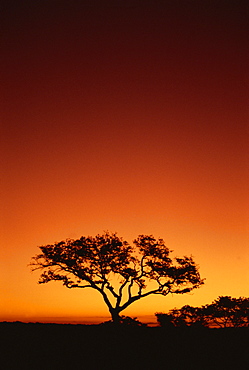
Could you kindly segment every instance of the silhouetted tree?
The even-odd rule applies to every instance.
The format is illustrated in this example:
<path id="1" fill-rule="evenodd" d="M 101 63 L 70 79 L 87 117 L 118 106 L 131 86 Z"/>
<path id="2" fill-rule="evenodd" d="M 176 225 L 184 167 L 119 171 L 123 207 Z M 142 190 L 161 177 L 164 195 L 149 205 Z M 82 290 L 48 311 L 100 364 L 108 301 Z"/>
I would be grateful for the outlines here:
<path id="1" fill-rule="evenodd" d="M 249 327 L 249 298 L 232 298 L 229 296 L 221 296 L 210 304 L 199 307 L 193 307 L 186 305 L 179 309 L 173 309 L 166 313 L 156 313 L 157 320 L 160 326 L 167 327 L 173 326 L 176 327 L 192 326 L 215 327 Z"/>
<path id="2" fill-rule="evenodd" d="M 192 307 L 188 305 L 186 305 L 179 309 L 174 308 L 167 313 L 155 313 L 158 322 L 160 326 L 167 327 L 185 327 L 192 326 L 198 327 L 203 326 L 207 326 L 207 324 L 205 320 L 205 316 L 203 314 L 203 309 L 198 307 Z"/>
<path id="3" fill-rule="evenodd" d="M 151 235 L 140 235 L 133 242 L 133 247 L 114 233 L 106 232 L 102 235 L 83 237 L 76 240 L 69 239 L 53 244 L 39 247 L 42 253 L 32 258 L 31 266 L 33 271 L 39 269 L 43 270 L 38 283 L 42 284 L 52 281 L 60 281 L 68 288 L 92 288 L 100 293 L 111 314 L 112 320 L 116 323 L 121 323 L 120 313 L 135 301 L 153 294 L 166 295 L 170 293 L 181 294 L 189 292 L 203 284 L 197 266 L 191 257 L 175 258 L 174 262 L 169 256 L 171 251 L 166 247 L 162 239 L 157 240 Z M 146 283 L 151 281 L 154 283 L 152 289 L 147 289 Z"/>
<path id="4" fill-rule="evenodd" d="M 169 329 L 173 328 L 177 326 L 175 321 L 176 317 L 172 314 L 171 313 L 167 313 L 157 312 L 155 315 L 157 319 L 159 326 Z"/>
<path id="5" fill-rule="evenodd" d="M 208 322 L 209 326 L 228 327 L 249 327 L 249 298 L 239 297 L 241 298 L 233 298 L 230 296 L 220 296 L 211 304 L 203 307 L 203 313 L 205 317 L 206 322 Z"/>

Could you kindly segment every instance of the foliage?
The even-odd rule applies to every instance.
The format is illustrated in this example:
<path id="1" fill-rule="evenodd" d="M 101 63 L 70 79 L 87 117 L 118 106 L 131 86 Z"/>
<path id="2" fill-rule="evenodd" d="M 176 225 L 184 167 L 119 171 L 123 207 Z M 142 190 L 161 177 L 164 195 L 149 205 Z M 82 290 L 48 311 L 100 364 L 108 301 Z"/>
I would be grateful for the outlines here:
<path id="1" fill-rule="evenodd" d="M 43 271 L 40 277 L 39 284 L 47 283 L 51 281 L 60 281 L 68 288 L 91 288 L 99 292 L 102 296 L 114 321 L 120 322 L 119 313 L 136 301 L 152 294 L 160 294 L 165 296 L 170 293 L 181 294 L 189 292 L 203 284 L 198 268 L 192 258 L 186 256 L 172 260 L 169 256 L 170 252 L 161 238 L 157 240 L 151 235 L 140 235 L 133 242 L 132 246 L 114 233 L 106 232 L 102 235 L 83 237 L 76 240 L 71 239 L 40 247 L 41 253 L 32 258 L 31 266 L 33 271 L 39 269 Z M 154 287 L 150 289 L 146 288 L 149 282 L 154 282 Z M 118 288 L 114 285 L 115 277 L 118 282 Z"/>
<path id="2" fill-rule="evenodd" d="M 187 304 L 180 309 L 175 309 L 177 308 L 170 310 L 168 314 L 162 313 L 156 313 L 157 320 L 160 326 L 169 327 L 184 327 L 193 326 L 197 327 L 202 326 L 206 326 L 206 324 L 204 320 L 203 322 L 203 317 L 200 312 L 202 308 L 188 306 Z"/>
<path id="3" fill-rule="evenodd" d="M 242 298 L 244 297 L 236 298 L 232 298 L 229 296 L 219 296 L 212 304 L 204 306 L 203 310 L 205 314 L 206 320 L 209 324 L 209 325 L 223 327 L 249 327 L 249 298 Z"/>
<path id="4" fill-rule="evenodd" d="M 160 326 L 169 327 L 185 327 L 189 326 L 216 327 L 249 327 L 249 298 L 233 298 L 229 296 L 221 296 L 210 304 L 199 307 L 193 307 L 186 305 L 179 309 L 173 309 L 166 313 L 156 313 L 157 320 Z"/>

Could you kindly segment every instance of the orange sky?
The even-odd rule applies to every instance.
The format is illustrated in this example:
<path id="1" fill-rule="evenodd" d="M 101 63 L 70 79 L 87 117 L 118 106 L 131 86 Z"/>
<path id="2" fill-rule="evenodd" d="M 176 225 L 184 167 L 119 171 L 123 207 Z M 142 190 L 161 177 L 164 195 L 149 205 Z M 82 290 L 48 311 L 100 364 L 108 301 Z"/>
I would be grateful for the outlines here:
<path id="1" fill-rule="evenodd" d="M 1 184 L 0 320 L 55 321 L 59 318 L 70 322 L 89 320 L 109 315 L 100 297 L 90 290 L 69 290 L 57 283 L 37 285 L 38 273 L 31 274 L 27 265 L 38 250 L 37 246 L 83 235 L 95 235 L 106 230 L 116 232 L 130 242 L 139 234 L 152 234 L 156 237 L 162 237 L 175 255 L 192 254 L 200 267 L 201 276 L 207 278 L 204 286 L 189 295 L 145 298 L 128 309 L 123 314 L 140 317 L 187 304 L 198 305 L 209 303 L 220 295 L 249 296 L 248 201 L 248 70 L 247 60 L 246 19 L 242 1 L 225 1 L 215 2 L 181 1 L 174 5 L 172 1 L 154 3 L 131 0 L 126 7 L 110 6 L 123 1 L 106 2 L 104 6 L 85 6 L 65 1 L 39 5 L 27 1 L 17 5 L 12 2 L 3 7 L 1 24 L 4 30 L 2 38 L 3 60 L 1 90 Z"/>

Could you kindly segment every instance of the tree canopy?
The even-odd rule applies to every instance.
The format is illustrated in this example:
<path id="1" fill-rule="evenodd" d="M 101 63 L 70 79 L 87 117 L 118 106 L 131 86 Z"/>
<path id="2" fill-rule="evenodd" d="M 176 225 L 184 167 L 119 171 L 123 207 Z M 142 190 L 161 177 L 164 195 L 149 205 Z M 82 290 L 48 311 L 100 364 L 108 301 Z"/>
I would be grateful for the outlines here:
<path id="1" fill-rule="evenodd" d="M 51 281 L 60 281 L 68 288 L 91 288 L 99 292 L 108 308 L 114 322 L 121 322 L 120 313 L 134 302 L 149 295 L 155 294 L 166 295 L 170 293 L 175 294 L 183 294 L 191 291 L 201 286 L 205 282 L 201 278 L 196 264 L 191 256 L 177 257 L 173 259 L 169 256 L 171 252 L 166 246 L 162 238 L 157 240 L 151 235 L 140 235 L 134 240 L 132 246 L 115 233 L 106 232 L 102 235 L 83 237 L 75 240 L 71 239 L 48 245 L 40 246 L 41 253 L 33 257 L 31 262 L 32 270 L 43 270 L 38 284 L 47 283 Z M 149 288 L 150 282 L 153 287 Z"/>
<path id="2" fill-rule="evenodd" d="M 218 327 L 222 328 L 227 327 L 249 327 L 249 298 L 239 297 L 241 298 L 233 298 L 230 296 L 220 296 L 210 304 L 199 307 L 194 307 L 186 305 L 179 309 L 173 309 L 166 313 L 156 313 L 157 320 L 160 326 L 171 327 L 201 326 L 206 327 Z"/>

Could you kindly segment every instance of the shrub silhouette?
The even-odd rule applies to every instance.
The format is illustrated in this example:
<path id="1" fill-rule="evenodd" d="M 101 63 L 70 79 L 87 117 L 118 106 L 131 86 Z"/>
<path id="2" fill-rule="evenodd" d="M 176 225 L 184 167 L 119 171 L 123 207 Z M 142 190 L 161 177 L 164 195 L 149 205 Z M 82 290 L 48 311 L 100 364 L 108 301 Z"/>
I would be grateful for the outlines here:
<path id="1" fill-rule="evenodd" d="M 132 317 L 122 315 L 121 317 L 120 315 L 120 325 L 127 327 L 141 327 L 141 326 L 145 327 L 148 325 L 141 322 L 135 317 L 136 318 L 130 318 Z M 114 324 L 113 320 L 109 320 L 111 321 L 106 321 L 100 324 L 102 326 L 110 326 L 114 325 Z"/>
<path id="2" fill-rule="evenodd" d="M 171 251 L 165 246 L 163 239 L 156 240 L 152 235 L 140 235 L 133 242 L 133 247 L 115 233 L 106 232 L 102 235 L 83 237 L 77 240 L 69 239 L 53 244 L 39 247 L 42 253 L 33 257 L 31 264 L 33 271 L 38 269 L 43 271 L 40 277 L 39 284 L 47 283 L 51 281 L 60 281 L 68 288 L 91 288 L 100 293 L 110 312 L 113 322 L 118 323 L 122 322 L 121 312 L 134 302 L 153 294 L 159 294 L 165 296 L 169 294 L 183 294 L 191 291 L 201 286 L 204 282 L 200 277 L 197 266 L 191 257 L 186 256 L 172 260 L 169 256 Z M 153 282 L 153 288 L 147 289 L 148 282 Z"/>

